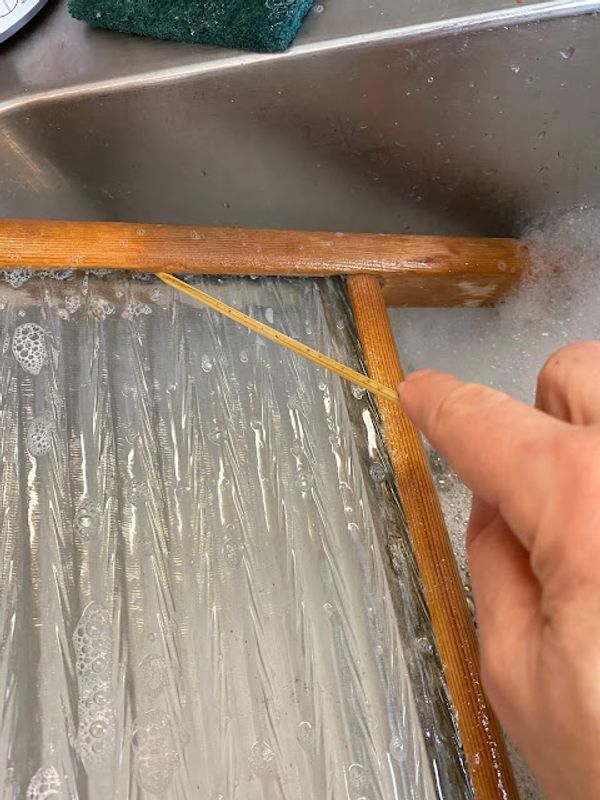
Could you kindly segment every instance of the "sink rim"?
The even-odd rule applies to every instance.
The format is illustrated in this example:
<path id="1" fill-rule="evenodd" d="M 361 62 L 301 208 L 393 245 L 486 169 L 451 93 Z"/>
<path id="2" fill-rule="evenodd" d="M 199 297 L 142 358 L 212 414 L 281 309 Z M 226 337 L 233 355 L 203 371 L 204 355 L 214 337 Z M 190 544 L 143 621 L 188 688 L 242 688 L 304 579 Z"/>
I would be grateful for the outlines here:
<path id="1" fill-rule="evenodd" d="M 213 57 L 191 60 L 190 62 L 147 69 L 108 78 L 76 81 L 52 88 L 29 91 L 25 89 L 0 101 L 0 119 L 16 111 L 39 105 L 68 99 L 111 94 L 121 91 L 175 83 L 216 73 L 227 72 L 256 65 L 315 56 L 319 54 L 389 43 L 396 41 L 404 44 L 457 34 L 490 30 L 527 23 L 594 14 L 600 12 L 600 0 L 544 0 L 534 3 L 393 27 L 378 31 L 334 37 L 300 43 L 285 53 L 272 54 L 250 53 L 213 48 L 201 50 L 205 56 L 210 52 Z"/>

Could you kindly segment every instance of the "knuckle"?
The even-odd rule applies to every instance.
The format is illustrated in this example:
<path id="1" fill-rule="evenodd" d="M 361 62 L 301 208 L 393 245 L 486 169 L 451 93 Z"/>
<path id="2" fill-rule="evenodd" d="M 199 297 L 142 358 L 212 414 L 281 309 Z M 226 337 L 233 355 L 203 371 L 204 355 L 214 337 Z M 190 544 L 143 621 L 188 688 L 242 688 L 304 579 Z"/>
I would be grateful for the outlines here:
<path id="1" fill-rule="evenodd" d="M 538 386 L 545 388 L 550 388 L 556 383 L 557 379 L 568 374 L 571 369 L 583 359 L 595 358 L 600 361 L 600 342 L 594 341 L 577 341 L 564 346 L 552 354 L 546 361 L 539 374 L 538 381 Z"/>
<path id="2" fill-rule="evenodd" d="M 514 458 L 516 463 L 526 463 L 534 465 L 543 459 L 550 463 L 558 461 L 562 458 L 560 445 L 553 438 L 545 433 L 535 429 L 523 433 L 513 441 L 513 450 Z"/>
<path id="3" fill-rule="evenodd" d="M 569 481 L 585 490 L 591 489 L 597 498 L 600 494 L 600 429 L 586 429 L 575 431 L 568 438 L 568 443 L 563 452 L 565 471 Z"/>
<path id="4" fill-rule="evenodd" d="M 548 467 L 548 503 L 545 510 L 549 517 L 546 524 L 556 524 L 559 519 L 563 519 L 565 525 L 569 526 L 570 537 L 564 537 L 564 546 L 568 549 L 568 544 L 581 526 L 586 529 L 590 527 L 594 528 L 600 520 L 600 508 L 597 501 L 600 496 L 600 430 L 587 429 L 569 430 L 549 439 L 547 449 L 542 455 Z"/>
<path id="5" fill-rule="evenodd" d="M 598 502 L 600 495 L 600 432 L 585 430 L 572 430 L 552 438 L 545 458 L 550 468 L 548 478 L 548 498 L 544 508 L 540 509 L 538 534 L 535 545 L 531 553 L 531 566 L 534 573 L 543 584 L 561 588 L 557 594 L 559 607 L 564 603 L 568 604 L 581 593 L 589 592 L 590 582 L 596 588 L 598 581 L 598 566 L 600 562 L 600 543 L 597 536 L 597 531 L 600 524 L 600 508 Z M 554 602 L 552 617 L 556 614 L 557 607 Z"/>

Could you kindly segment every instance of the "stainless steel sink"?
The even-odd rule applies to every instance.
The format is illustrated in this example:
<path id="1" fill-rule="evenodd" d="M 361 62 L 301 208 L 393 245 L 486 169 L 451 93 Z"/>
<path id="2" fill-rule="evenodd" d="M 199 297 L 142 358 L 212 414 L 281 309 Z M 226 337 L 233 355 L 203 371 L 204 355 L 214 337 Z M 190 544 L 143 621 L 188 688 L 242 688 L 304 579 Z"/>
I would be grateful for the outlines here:
<path id="1" fill-rule="evenodd" d="M 91 29 L 68 18 L 64 3 L 51 0 L 45 14 L 0 51 L 0 215 L 424 233 L 518 235 L 533 217 L 600 201 L 600 33 L 599 2 L 516 2 L 505 0 L 324 0 L 324 12 L 311 14 L 294 48 L 287 55 L 265 56 L 140 39 Z"/>
<path id="2" fill-rule="evenodd" d="M 62 3 L 50 4 L 42 19 L 5 46 L 0 55 L 0 215 L 135 220 L 334 229 L 447 233 L 518 234 L 528 217 L 597 199 L 600 193 L 598 124 L 600 109 L 600 24 L 591 2 L 505 3 L 501 0 L 447 0 L 398 4 L 396 0 L 328 0 L 321 14 L 312 13 L 296 45 L 288 55 L 264 56 L 140 39 L 91 29 L 70 19 Z"/>

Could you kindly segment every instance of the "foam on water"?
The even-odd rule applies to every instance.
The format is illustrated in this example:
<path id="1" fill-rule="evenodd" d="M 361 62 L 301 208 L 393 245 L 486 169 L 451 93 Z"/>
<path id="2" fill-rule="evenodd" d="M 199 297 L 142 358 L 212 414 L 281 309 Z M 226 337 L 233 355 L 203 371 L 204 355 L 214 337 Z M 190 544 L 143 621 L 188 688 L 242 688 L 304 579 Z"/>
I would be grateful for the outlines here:
<path id="1" fill-rule="evenodd" d="M 572 341 L 600 338 L 600 315 L 597 308 L 600 295 L 600 211 L 582 207 L 563 216 L 545 219 L 531 228 L 524 237 L 530 248 L 530 262 L 527 277 L 518 288 L 500 307 L 493 309 L 399 309 L 391 311 L 392 323 L 406 371 L 424 368 L 432 368 L 451 372 L 463 379 L 492 385 L 526 402 L 533 402 L 537 375 L 547 358 L 556 350 Z M 469 582 L 464 540 L 471 499 L 469 492 L 437 454 L 430 453 L 431 464 L 459 566 L 466 586 Z M 521 795 L 526 800 L 541 796 L 525 770 L 517 766 Z"/>
<path id="2" fill-rule="evenodd" d="M 116 732 L 116 718 L 113 691 L 112 675 L 113 663 L 113 645 L 110 613 L 98 603 L 92 602 L 86 608 L 73 634 L 73 641 L 76 658 L 76 669 L 78 688 L 78 745 L 81 759 L 88 773 L 104 765 L 110 758 L 113 750 Z"/>
<path id="3" fill-rule="evenodd" d="M 451 372 L 463 379 L 492 385 L 526 402 L 533 402 L 537 375 L 544 362 L 555 350 L 575 340 L 600 338 L 600 316 L 597 311 L 600 294 L 600 210 L 580 208 L 561 217 L 548 219 L 531 228 L 524 237 L 530 247 L 530 262 L 527 276 L 514 293 L 497 309 L 398 309 L 390 312 L 401 355 L 407 371 L 423 368 L 433 368 Z M 461 568 L 465 572 L 464 533 L 470 503 L 470 495 L 442 461 L 432 455 L 432 466 Z"/>
<path id="4" fill-rule="evenodd" d="M 407 371 L 427 367 L 450 371 L 462 378 L 490 384 L 528 402 L 533 398 L 537 373 L 548 356 L 555 350 L 570 341 L 600 337 L 600 316 L 597 309 L 600 292 L 600 211 L 582 208 L 557 219 L 548 219 L 529 230 L 525 236 L 530 248 L 530 263 L 528 275 L 516 292 L 497 309 L 399 309 L 392 311 L 392 321 Z"/>
<path id="5" fill-rule="evenodd" d="M 35 417 L 32 421 L 29 427 L 27 435 L 27 448 L 30 454 L 35 458 L 39 458 L 49 453 L 52 445 L 52 424 L 44 417 Z"/>
<path id="6" fill-rule="evenodd" d="M 45 339 L 45 334 L 44 330 L 40 325 L 33 323 L 25 323 L 17 327 L 14 333 L 12 345 L 13 353 L 18 362 L 25 371 L 33 375 L 39 375 L 42 369 L 46 364 L 48 360 L 48 354 Z"/>

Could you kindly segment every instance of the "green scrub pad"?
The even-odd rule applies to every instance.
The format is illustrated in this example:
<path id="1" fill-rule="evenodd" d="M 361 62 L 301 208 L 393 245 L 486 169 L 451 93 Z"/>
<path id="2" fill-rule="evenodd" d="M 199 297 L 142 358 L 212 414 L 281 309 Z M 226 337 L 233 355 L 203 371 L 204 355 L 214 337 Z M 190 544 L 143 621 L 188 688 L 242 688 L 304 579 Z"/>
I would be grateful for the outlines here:
<path id="1" fill-rule="evenodd" d="M 188 42 L 195 42 L 243 49 L 272 52 L 284 50 L 291 44 L 314 0 L 69 0 L 69 12 L 76 18 L 96 26 L 151 37 Z"/>

